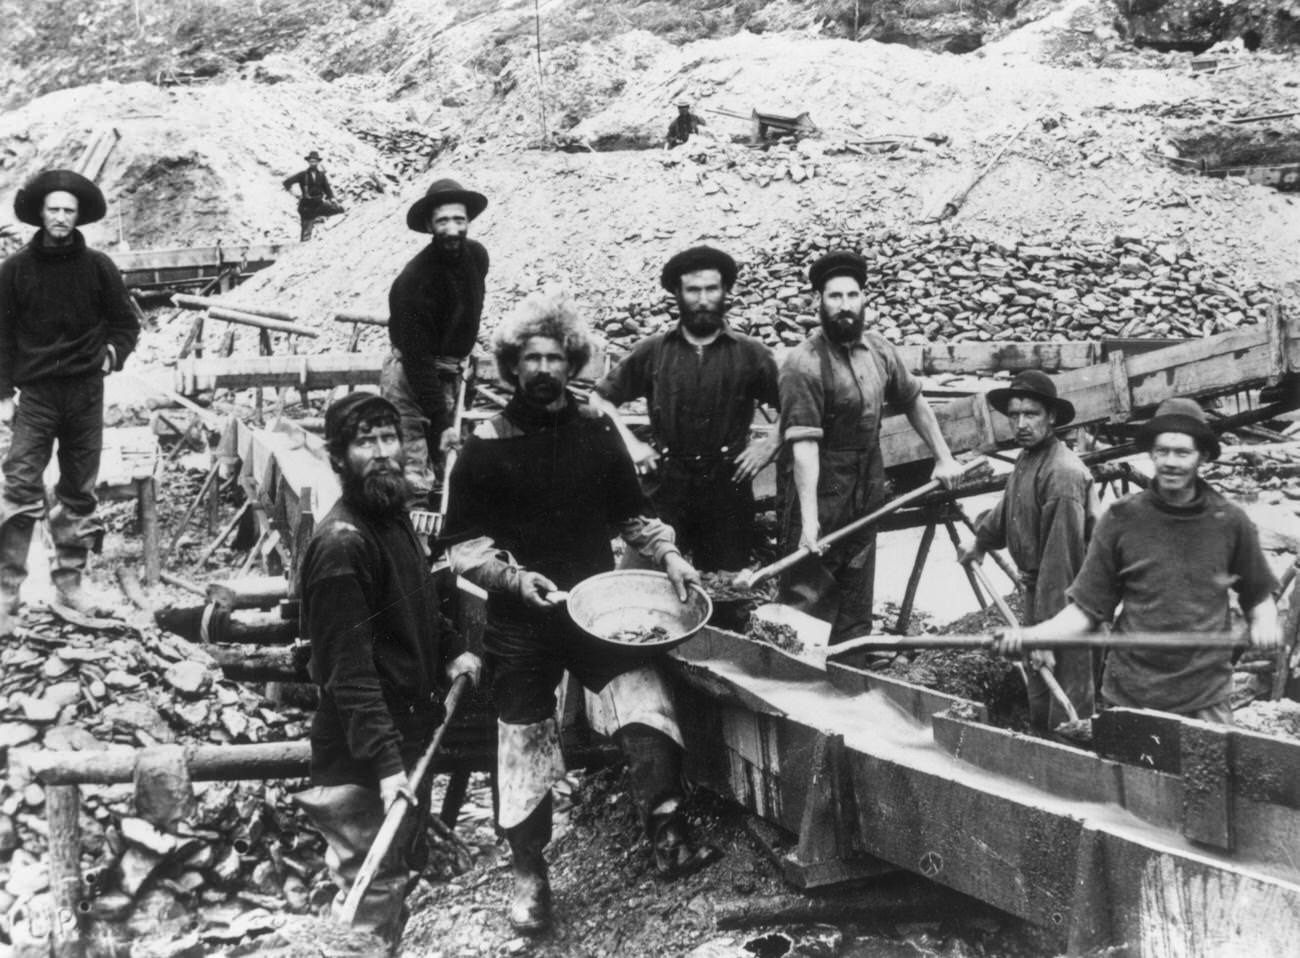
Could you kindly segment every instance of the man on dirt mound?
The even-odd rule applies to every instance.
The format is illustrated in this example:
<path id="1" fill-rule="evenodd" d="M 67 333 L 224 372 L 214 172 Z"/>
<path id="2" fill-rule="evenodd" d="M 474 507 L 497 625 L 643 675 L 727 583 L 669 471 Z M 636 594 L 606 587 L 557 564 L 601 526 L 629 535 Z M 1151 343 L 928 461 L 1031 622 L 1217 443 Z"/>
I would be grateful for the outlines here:
<path id="1" fill-rule="evenodd" d="M 695 846 L 682 811 L 682 737 L 674 708 L 654 658 L 613 649 L 578 628 L 554 593 L 613 568 L 610 530 L 668 574 L 682 602 L 699 576 L 675 547 L 672 530 L 651 514 L 626 449 L 609 418 L 578 403 L 566 386 L 591 358 L 591 336 L 568 295 L 552 292 L 530 295 L 496 331 L 495 350 L 499 373 L 515 390 L 507 408 L 469 437 L 450 476 L 451 494 L 443 541 L 453 570 L 488 591 L 485 657 L 499 714 L 498 758 L 499 822 L 510 843 L 515 885 L 509 920 L 518 933 L 537 934 L 551 923 L 551 896 L 543 851 L 551 836 L 551 784 L 565 773 L 556 718 L 556 687 L 566 670 L 585 687 L 592 728 L 613 737 L 627 758 L 632 795 L 651 844 L 653 867 L 664 878 L 692 872 L 717 857 L 714 848 Z"/>
<path id="2" fill-rule="evenodd" d="M 315 220 L 342 212 L 342 208 L 337 204 L 326 174 L 320 167 L 321 155 L 313 149 L 305 158 L 308 163 L 307 168 L 285 179 L 282 185 L 287 192 L 296 184 L 300 191 L 298 207 L 300 218 L 300 241 L 307 242 L 312 238 Z"/>
<path id="3" fill-rule="evenodd" d="M 34 177 L 17 194 L 13 207 L 19 221 L 39 228 L 28 244 L 0 264 L 0 423 L 13 425 L 12 442 L 3 463 L 4 492 L 0 510 L 0 636 L 12 633 L 34 525 L 47 514 L 45 472 L 57 441 L 59 473 L 48 518 L 54 547 L 50 575 L 56 591 L 55 606 L 84 617 L 112 616 L 114 605 L 82 584 L 90 552 L 100 548 L 104 531 L 95 495 L 103 441 L 104 378 L 121 369 L 139 339 L 139 325 L 118 269 L 106 254 L 88 248 L 77 226 L 98 221 L 106 214 L 106 198 L 93 182 L 70 170 L 49 170 Z"/>
<path id="4" fill-rule="evenodd" d="M 449 444 L 460 441 L 452 427 L 461 380 L 473 372 L 467 367 L 479 330 L 490 258 L 483 245 L 466 237 L 469 225 L 489 203 L 482 194 L 462 188 L 454 179 L 438 179 L 408 210 L 406 222 L 409 229 L 431 235 L 431 242 L 407 264 L 392 285 L 389 296 L 389 335 L 393 352 L 385 359 L 381 376 L 381 391 L 401 412 L 406 454 L 406 475 L 413 488 L 412 506 L 424 508 L 442 467 L 442 456 Z"/>

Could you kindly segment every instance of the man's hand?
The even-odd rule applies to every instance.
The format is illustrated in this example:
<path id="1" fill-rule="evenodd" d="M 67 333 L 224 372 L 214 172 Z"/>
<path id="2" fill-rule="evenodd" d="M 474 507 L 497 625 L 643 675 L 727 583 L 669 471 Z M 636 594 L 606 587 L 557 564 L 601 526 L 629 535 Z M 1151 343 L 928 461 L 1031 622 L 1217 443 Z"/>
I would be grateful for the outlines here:
<path id="1" fill-rule="evenodd" d="M 963 466 L 954 459 L 950 458 L 938 460 L 930 478 L 939 480 L 947 490 L 955 489 L 960 483 L 964 474 Z"/>
<path id="2" fill-rule="evenodd" d="M 1050 670 L 1054 670 L 1056 660 L 1053 652 L 1049 650 L 1039 649 L 1030 652 L 1028 658 L 1030 666 L 1036 670 L 1040 670 L 1044 668 Z"/>
<path id="3" fill-rule="evenodd" d="M 818 523 L 814 521 L 811 523 L 803 522 L 799 542 L 799 547 L 807 549 L 814 554 L 821 554 L 822 550 L 818 545 L 818 541 L 820 537 L 820 531 Z"/>
<path id="4" fill-rule="evenodd" d="M 15 402 L 13 398 L 9 397 L 10 398 L 0 399 L 0 424 L 7 425 L 11 424 L 15 414 Z"/>
<path id="5" fill-rule="evenodd" d="M 1275 651 L 1281 646 L 1281 633 L 1276 616 L 1267 621 L 1253 621 L 1250 626 L 1250 643 L 1251 647 L 1267 651 Z M 1300 654 L 1299 648 L 1296 654 Z"/>
<path id="6" fill-rule="evenodd" d="M 438 446 L 439 452 L 445 456 L 450 452 L 454 451 L 458 454 L 464 443 L 464 438 L 460 429 L 454 426 L 444 429 L 440 436 Z"/>
<path id="7" fill-rule="evenodd" d="M 753 479 L 772 459 L 779 448 L 779 434 L 774 429 L 771 436 L 748 444 L 736 460 L 732 481 L 739 483 Z"/>
<path id="8" fill-rule="evenodd" d="M 985 554 L 978 544 L 972 544 L 968 546 L 964 545 L 958 547 L 958 561 L 964 565 L 982 563 Z"/>
<path id="9" fill-rule="evenodd" d="M 1028 631 L 1024 629 L 1009 628 L 1000 632 L 995 633 L 993 638 L 992 651 L 995 655 L 1011 658 L 1016 658 L 1022 655 Z"/>
<path id="10" fill-rule="evenodd" d="M 482 669 L 482 661 L 476 654 L 466 651 L 459 655 L 446 666 L 446 674 L 449 681 L 454 682 L 460 675 L 468 675 L 473 686 L 478 687 Z"/>
<path id="11" fill-rule="evenodd" d="M 547 598 L 549 593 L 557 591 L 558 587 L 551 580 L 539 573 L 525 570 L 520 573 L 518 584 L 518 592 L 525 604 L 532 608 L 543 609 L 554 608 L 554 603 Z"/>
<path id="12" fill-rule="evenodd" d="M 638 475 L 652 473 L 657 469 L 660 457 L 659 452 L 651 445 L 629 435 L 628 451 Z"/>
<path id="13" fill-rule="evenodd" d="M 409 785 L 408 778 L 405 773 L 397 773 L 385 777 L 380 780 L 380 791 L 383 808 L 386 814 L 392 807 L 399 798 L 404 798 L 413 809 L 418 803 L 414 794 Z"/>
<path id="14" fill-rule="evenodd" d="M 688 601 L 690 585 L 702 586 L 702 581 L 699 572 L 677 552 L 671 552 L 664 558 L 664 570 L 673 585 L 679 600 L 684 603 Z"/>

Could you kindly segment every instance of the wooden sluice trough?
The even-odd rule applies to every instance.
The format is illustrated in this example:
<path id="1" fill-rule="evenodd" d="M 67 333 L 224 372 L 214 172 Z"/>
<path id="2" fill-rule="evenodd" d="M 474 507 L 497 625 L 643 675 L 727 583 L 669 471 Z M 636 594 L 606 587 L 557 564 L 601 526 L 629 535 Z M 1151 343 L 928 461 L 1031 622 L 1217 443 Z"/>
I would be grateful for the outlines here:
<path id="1" fill-rule="evenodd" d="M 841 664 L 805 661 L 731 633 L 708 629 L 676 651 L 670 672 L 686 731 L 691 778 L 798 836 L 785 862 L 787 876 L 808 887 L 899 869 L 913 872 L 1039 925 L 1064 953 L 1157 956 L 1293 955 L 1300 940 L 1300 743 L 1145 711 L 1116 709 L 1093 722 L 1097 754 L 990 726 L 982 706 Z"/>

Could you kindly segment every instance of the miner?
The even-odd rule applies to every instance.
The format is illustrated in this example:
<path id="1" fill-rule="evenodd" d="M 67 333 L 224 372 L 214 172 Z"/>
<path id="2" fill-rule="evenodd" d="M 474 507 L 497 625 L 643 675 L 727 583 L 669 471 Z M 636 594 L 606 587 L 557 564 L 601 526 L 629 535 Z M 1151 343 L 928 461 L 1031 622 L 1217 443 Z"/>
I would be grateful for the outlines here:
<path id="1" fill-rule="evenodd" d="M 106 214 L 106 200 L 96 185 L 78 173 L 61 169 L 41 172 L 19 190 L 13 206 L 18 220 L 39 228 L 29 243 L 0 264 L 0 423 L 13 424 L 12 442 L 3 464 L 4 490 L 0 513 L 0 635 L 12 634 L 34 523 L 47 515 L 45 471 L 57 442 L 59 472 L 48 517 L 54 549 L 50 568 L 56 605 L 86 617 L 110 616 L 115 606 L 83 586 L 89 553 L 99 549 L 105 529 L 96 511 L 95 492 L 103 444 L 105 376 L 120 370 L 137 343 L 140 327 L 118 269 L 106 254 L 88 248 L 78 226 L 96 222 Z"/>
<path id="2" fill-rule="evenodd" d="M 613 568 L 609 529 L 666 572 L 682 602 L 699 576 L 675 547 L 671 528 L 651 516 L 631 460 L 612 422 L 605 416 L 578 402 L 566 386 L 590 358 L 591 338 L 571 299 L 560 291 L 531 294 L 497 330 L 494 340 L 497 369 L 514 391 L 504 412 L 482 424 L 467 441 L 451 474 L 451 499 L 443 535 L 452 570 L 488 591 L 485 656 L 499 713 L 498 757 L 499 823 L 509 840 L 515 883 L 509 921 L 520 933 L 538 933 L 550 923 L 550 891 L 543 851 L 551 836 L 551 785 L 564 771 L 556 718 L 556 687 L 566 669 L 590 694 L 592 727 L 613 737 L 627 759 L 632 795 L 650 843 L 653 868 L 664 878 L 689 873 L 710 862 L 717 852 L 694 844 L 682 808 L 682 737 L 675 711 L 655 659 L 614 651 L 573 624 L 556 592 Z"/>
<path id="3" fill-rule="evenodd" d="M 782 438 L 781 533 L 784 552 L 806 547 L 818 553 L 817 539 L 866 514 L 883 501 L 884 465 L 879 443 L 884 403 L 900 408 L 937 459 L 932 476 L 952 488 L 963 472 L 953 457 L 917 379 L 906 368 L 893 346 L 877 332 L 867 329 L 864 290 L 867 262 L 856 253 L 836 250 L 813 262 L 809 274 L 820 316 L 820 327 L 785 357 L 779 376 Z M 779 601 L 830 623 L 832 644 L 871 632 L 875 557 L 875 531 L 869 528 L 843 539 L 826 553 L 811 556 L 788 571 L 781 579 Z"/>
<path id="4" fill-rule="evenodd" d="M 295 184 L 299 189 L 300 241 L 305 242 L 311 239 L 315 221 L 322 216 L 322 211 L 333 207 L 334 195 L 325 172 L 320 166 L 321 156 L 315 149 L 304 157 L 308 164 L 307 168 L 285 179 L 282 184 L 284 189 L 290 192 Z"/>
<path id="5" fill-rule="evenodd" d="M 407 511 L 399 412 L 388 400 L 361 390 L 332 403 L 325 416 L 326 448 L 342 494 L 314 531 L 302 560 L 301 630 L 311 644 L 310 673 L 320 695 L 311 730 L 311 788 L 295 796 L 327 838 L 329 863 L 339 888 L 334 908 L 341 907 L 390 807 L 401 799 L 414 805 L 362 900 L 354 926 L 373 932 L 395 947 L 405 922 L 404 898 L 425 865 L 431 775 L 414 795 L 407 777 L 443 720 L 442 695 L 460 674 L 478 682 L 480 661 L 441 617 L 434 581 Z"/>
<path id="6" fill-rule="evenodd" d="M 1008 387 L 990 390 L 986 401 L 1009 420 L 1015 441 L 1021 450 L 1000 501 L 977 521 L 974 545 L 962 551 L 962 562 L 980 562 L 988 551 L 1007 547 L 1020 572 L 1024 600 L 1023 621 L 1028 626 L 1052 617 L 1066 605 L 1065 593 L 1083 563 L 1087 535 L 1096 512 L 1092 475 L 1082 461 L 1054 433 L 1073 420 L 1075 412 L 1072 403 L 1058 396 L 1055 382 L 1039 369 L 1018 372 Z M 1038 667 L 1051 668 L 1079 715 L 1088 716 L 1094 712 L 1094 671 L 1091 651 L 1083 649 L 1032 652 L 1028 686 L 1031 724 L 1040 731 L 1047 731 L 1069 720 L 1038 673 Z"/>
<path id="7" fill-rule="evenodd" d="M 1214 490 L 1200 476 L 1201 467 L 1219 456 L 1219 442 L 1200 406 L 1194 400 L 1177 398 L 1164 401 L 1137 433 L 1137 448 L 1148 453 L 1155 471 L 1150 487 L 1113 503 L 1100 517 L 1081 570 L 1066 593 L 1069 603 L 1050 619 L 1028 628 L 1008 632 L 997 645 L 1002 652 L 1014 655 L 1036 639 L 1081 637 L 1113 619 L 1115 633 L 1170 633 L 1185 637 L 1186 647 L 1150 649 L 1111 648 L 1106 655 L 1101 691 L 1102 705 L 1154 709 L 1212 722 L 1231 724 L 1232 650 L 1197 646 L 1196 633 L 1224 633 L 1230 628 L 1230 592 L 1235 593 L 1249 623 L 1250 645 L 1267 651 L 1278 647 L 1280 633 L 1274 594 L 1278 586 L 1261 549 L 1256 529 L 1244 511 Z"/>
<path id="8" fill-rule="evenodd" d="M 619 422 L 613 407 L 643 397 L 650 412 L 651 443 L 642 443 L 623 430 L 638 471 L 646 474 L 642 484 L 658 516 L 675 529 L 678 546 L 701 571 L 738 570 L 747 564 L 754 534 L 753 477 L 775 456 L 781 438 L 776 430 L 760 442 L 749 439 L 757 403 L 778 408 L 777 366 L 769 350 L 760 341 L 731 329 L 726 318 L 738 267 L 728 253 L 700 245 L 674 255 L 663 268 L 660 284 L 677 299 L 679 325 L 640 341 L 597 386 L 591 402 Z"/>
<path id="9" fill-rule="evenodd" d="M 460 441 L 452 427 L 461 378 L 470 375 L 467 365 L 479 332 L 489 260 L 485 246 L 467 237 L 468 225 L 486 208 L 488 199 L 450 179 L 439 179 L 407 210 L 406 223 L 409 229 L 431 235 L 431 242 L 409 261 L 393 283 L 389 295 L 389 336 L 393 352 L 384 360 L 380 391 L 400 409 L 406 445 L 406 472 L 413 489 L 413 505 L 423 505 L 441 470 L 441 455 L 449 444 Z"/>
<path id="10" fill-rule="evenodd" d="M 670 149 L 686 142 L 703 127 L 707 125 L 703 119 L 691 111 L 691 104 L 687 101 L 680 101 L 676 104 L 679 114 L 670 122 L 666 138 L 666 147 Z"/>

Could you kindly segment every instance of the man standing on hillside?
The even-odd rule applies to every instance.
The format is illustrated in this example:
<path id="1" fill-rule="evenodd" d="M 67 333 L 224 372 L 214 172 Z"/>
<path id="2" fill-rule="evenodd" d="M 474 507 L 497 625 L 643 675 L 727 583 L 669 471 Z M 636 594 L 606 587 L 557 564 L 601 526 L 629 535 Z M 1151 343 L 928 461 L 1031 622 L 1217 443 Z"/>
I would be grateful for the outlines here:
<path id="1" fill-rule="evenodd" d="M 669 149 L 686 142 L 707 124 L 702 118 L 692 112 L 690 103 L 686 101 L 677 102 L 678 114 L 670 124 L 666 139 L 666 145 Z"/>
<path id="2" fill-rule="evenodd" d="M 300 218 L 300 241 L 305 242 L 311 239 L 315 220 L 341 210 L 334 205 L 334 195 L 324 170 L 320 168 L 321 156 L 313 149 L 305 158 L 308 163 L 308 168 L 287 178 L 283 182 L 284 190 L 291 191 L 291 186 L 298 185 L 300 192 L 298 207 Z"/>
<path id="3" fill-rule="evenodd" d="M 1231 724 L 1232 650 L 1197 646 L 1195 633 L 1226 633 L 1231 625 L 1229 592 L 1235 592 L 1249 624 L 1251 646 L 1265 650 L 1277 649 L 1280 637 L 1274 594 L 1278 586 L 1261 549 L 1256 529 L 1244 511 L 1214 490 L 1198 475 L 1202 464 L 1219 457 L 1219 441 L 1200 406 L 1194 400 L 1178 398 L 1163 401 L 1153 418 L 1139 428 L 1136 446 L 1149 454 L 1156 471 L 1150 488 L 1121 499 L 1102 514 L 1078 576 L 1067 590 L 1068 604 L 1050 619 L 1035 626 L 1005 633 L 997 650 L 1013 656 L 1039 638 L 1060 639 L 1086 635 L 1120 611 L 1114 625 L 1116 634 L 1170 633 L 1183 639 L 1174 647 L 1138 649 L 1111 648 L 1107 654 L 1101 690 L 1103 705 L 1160 710 L 1204 721 Z"/>
<path id="4" fill-rule="evenodd" d="M 592 406 L 610 414 L 619 426 L 657 514 L 676 531 L 678 545 L 700 571 L 739 570 L 748 562 L 754 529 L 753 477 L 775 456 L 781 439 L 776 429 L 764 441 L 750 442 L 749 433 L 757 402 L 778 408 L 777 366 L 769 350 L 760 341 L 730 329 L 726 321 L 730 293 L 738 270 L 729 254 L 707 246 L 695 246 L 672 257 L 662 270 L 661 285 L 676 297 L 680 320 L 676 328 L 645 338 L 596 386 Z M 635 439 L 618 420 L 614 407 L 643 396 L 647 400 L 653 437 L 650 446 Z"/>
<path id="5" fill-rule="evenodd" d="M 566 387 L 591 357 L 591 336 L 567 295 L 550 293 L 529 296 L 495 334 L 498 372 L 515 389 L 506 409 L 469 437 L 452 473 L 450 506 L 443 532 L 451 569 L 488 592 L 484 646 L 499 716 L 498 754 L 499 822 L 510 844 L 516 886 L 509 916 L 515 930 L 533 935 L 550 923 L 550 891 L 543 851 L 551 836 L 551 785 L 564 771 L 556 716 L 556 687 L 566 670 L 588 690 L 593 729 L 614 738 L 627 759 L 631 792 L 651 847 L 652 866 L 662 878 L 677 877 L 709 864 L 717 852 L 694 844 L 683 810 L 683 739 L 674 706 L 654 657 L 614 650 L 576 626 L 554 593 L 613 568 L 610 530 L 666 573 L 682 602 L 699 576 L 674 545 L 671 529 L 650 515 L 630 458 L 612 423 L 597 411 L 580 405 Z"/>
<path id="6" fill-rule="evenodd" d="M 431 242 L 407 264 L 392 285 L 389 296 L 389 333 L 392 349 L 381 374 L 381 392 L 400 410 L 406 450 L 406 474 L 413 491 L 413 504 L 422 505 L 433 488 L 447 443 L 460 440 L 451 430 L 461 379 L 473 373 L 467 366 L 479 332 L 490 256 L 482 244 L 467 238 L 468 224 L 486 209 L 488 199 L 450 179 L 439 179 L 409 208 L 405 223 L 414 231 L 431 234 Z"/>
<path id="7" fill-rule="evenodd" d="M 104 196 L 93 182 L 69 170 L 50 170 L 33 177 L 18 193 L 13 208 L 19 221 L 39 228 L 29 243 L 0 264 L 0 422 L 13 424 L 13 440 L 4 462 L 4 492 L 0 515 L 0 636 L 12 634 L 34 523 L 46 515 L 45 471 L 57 441 L 59 476 L 48 520 L 54 545 L 51 578 L 56 591 L 55 603 L 85 617 L 111 615 L 114 607 L 82 586 L 90 550 L 100 547 L 105 528 L 96 513 L 95 491 L 103 442 L 104 377 L 121 368 L 136 345 L 140 328 L 118 269 L 106 254 L 89 249 L 77 226 L 100 221 L 107 211 Z"/>
<path id="8" fill-rule="evenodd" d="M 884 465 L 879 441 L 885 402 L 903 409 L 910 423 L 937 458 L 933 476 L 951 488 L 958 483 L 963 471 L 952 455 L 918 381 L 905 366 L 893 346 L 879 334 L 865 329 L 864 289 L 867 262 L 856 253 L 837 250 L 814 261 L 809 272 L 821 319 L 820 328 L 787 354 L 780 372 L 780 399 L 783 448 L 781 537 L 783 553 L 802 547 L 816 550 L 817 539 L 868 513 L 883 501 Z M 781 577 L 779 600 L 830 623 L 832 644 L 871 632 L 876 532 L 870 528 L 843 539 L 825 554 L 810 556 Z"/>
<path id="9" fill-rule="evenodd" d="M 1066 592 L 1083 563 L 1087 538 L 1095 512 L 1092 475 L 1082 461 L 1053 432 L 1074 419 L 1073 404 L 1059 397 L 1052 378 L 1038 370 L 1025 370 L 1015 376 L 1009 387 L 991 390 L 987 395 L 988 404 L 1011 421 L 1016 443 L 1021 449 L 1001 500 L 977 521 L 975 543 L 961 553 L 962 562 L 980 562 L 988 551 L 1008 547 L 1020 572 L 1024 603 L 1023 624 L 1032 625 L 1050 618 L 1066 606 Z M 1039 667 L 1052 669 L 1078 714 L 1087 717 L 1095 710 L 1092 652 L 1086 648 L 1031 653 L 1030 659 L 1035 668 L 1028 673 L 1028 694 L 1031 724 L 1044 733 L 1069 720 L 1040 676 Z"/>

